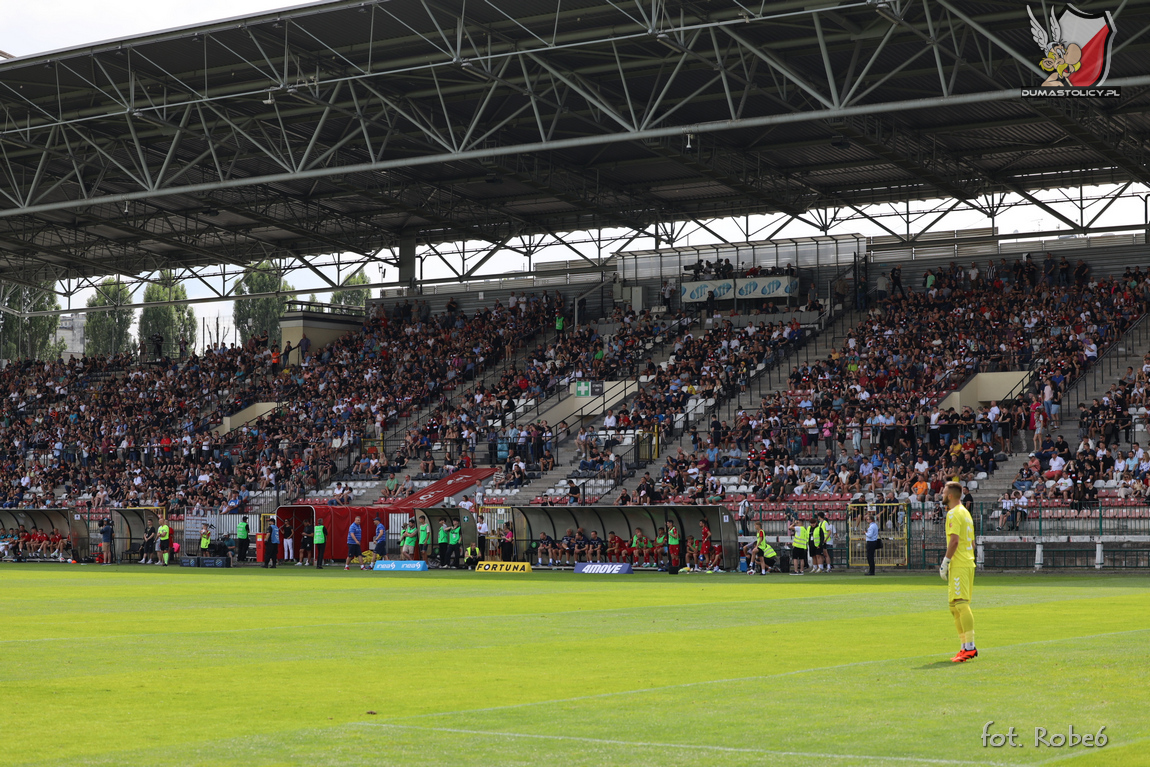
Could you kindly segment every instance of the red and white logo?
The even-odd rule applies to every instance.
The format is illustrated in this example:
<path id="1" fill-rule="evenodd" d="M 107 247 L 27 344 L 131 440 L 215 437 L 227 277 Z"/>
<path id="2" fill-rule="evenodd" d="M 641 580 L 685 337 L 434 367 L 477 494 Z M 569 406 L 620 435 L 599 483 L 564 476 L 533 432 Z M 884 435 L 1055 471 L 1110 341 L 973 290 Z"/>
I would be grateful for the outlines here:
<path id="1" fill-rule="evenodd" d="M 1109 12 L 1089 13 L 1080 10 L 1071 5 L 1066 5 L 1061 14 L 1050 13 L 1049 29 L 1044 28 L 1028 5 L 1032 36 L 1044 55 L 1039 65 L 1051 75 L 1042 83 L 1042 87 L 1063 87 L 1086 88 L 1101 85 L 1109 73 L 1112 42 L 1116 33 L 1116 28 Z"/>

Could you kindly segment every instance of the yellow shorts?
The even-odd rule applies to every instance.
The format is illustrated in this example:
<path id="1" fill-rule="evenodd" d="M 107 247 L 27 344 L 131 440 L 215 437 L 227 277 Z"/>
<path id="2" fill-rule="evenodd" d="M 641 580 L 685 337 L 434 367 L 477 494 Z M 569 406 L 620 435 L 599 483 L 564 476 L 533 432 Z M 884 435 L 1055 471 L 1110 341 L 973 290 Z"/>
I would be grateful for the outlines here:
<path id="1" fill-rule="evenodd" d="M 948 577 L 949 581 L 948 587 L 949 603 L 953 603 L 961 601 L 971 602 L 975 569 L 971 567 L 956 567 L 952 565 L 949 569 Z"/>

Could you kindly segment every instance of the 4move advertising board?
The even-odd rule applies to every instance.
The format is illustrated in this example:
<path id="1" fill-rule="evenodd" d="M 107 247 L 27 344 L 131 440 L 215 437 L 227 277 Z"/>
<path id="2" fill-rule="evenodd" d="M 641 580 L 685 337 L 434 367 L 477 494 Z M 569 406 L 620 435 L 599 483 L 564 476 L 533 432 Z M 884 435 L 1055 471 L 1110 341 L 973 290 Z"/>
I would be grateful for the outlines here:
<path id="1" fill-rule="evenodd" d="M 576 563 L 575 568 L 575 573 L 612 575 L 617 574 L 633 574 L 632 565 L 627 563 Z"/>
<path id="2" fill-rule="evenodd" d="M 797 277 L 781 276 L 765 276 L 752 278 L 687 282 L 681 284 L 680 292 L 681 301 L 687 303 L 702 302 L 706 301 L 709 293 L 714 292 L 716 300 L 728 300 L 733 297 L 740 299 L 762 299 L 785 298 L 795 294 L 799 288 L 799 281 Z"/>

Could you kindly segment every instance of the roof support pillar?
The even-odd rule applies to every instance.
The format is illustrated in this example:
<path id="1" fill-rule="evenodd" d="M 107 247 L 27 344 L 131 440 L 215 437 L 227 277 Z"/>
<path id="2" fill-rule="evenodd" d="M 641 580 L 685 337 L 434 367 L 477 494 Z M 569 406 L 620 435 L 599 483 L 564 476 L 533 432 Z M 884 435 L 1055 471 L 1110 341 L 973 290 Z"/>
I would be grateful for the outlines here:
<path id="1" fill-rule="evenodd" d="M 399 241 L 398 265 L 400 285 L 406 286 L 414 285 L 416 277 L 416 230 L 405 230 L 401 235 Z"/>

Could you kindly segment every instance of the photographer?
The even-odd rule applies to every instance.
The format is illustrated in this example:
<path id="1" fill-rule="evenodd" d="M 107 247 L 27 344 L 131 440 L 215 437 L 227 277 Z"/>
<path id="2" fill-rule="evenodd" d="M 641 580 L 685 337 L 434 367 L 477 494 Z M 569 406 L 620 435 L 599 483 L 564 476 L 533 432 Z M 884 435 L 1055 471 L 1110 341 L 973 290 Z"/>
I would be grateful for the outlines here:
<path id="1" fill-rule="evenodd" d="M 211 545 L 211 536 L 210 525 L 206 523 L 201 525 L 200 538 L 200 557 L 209 557 Z"/>

